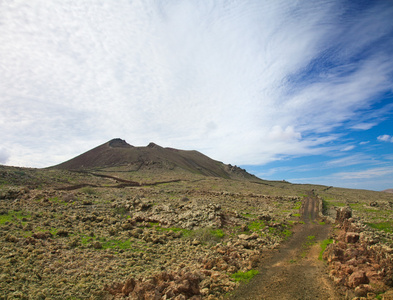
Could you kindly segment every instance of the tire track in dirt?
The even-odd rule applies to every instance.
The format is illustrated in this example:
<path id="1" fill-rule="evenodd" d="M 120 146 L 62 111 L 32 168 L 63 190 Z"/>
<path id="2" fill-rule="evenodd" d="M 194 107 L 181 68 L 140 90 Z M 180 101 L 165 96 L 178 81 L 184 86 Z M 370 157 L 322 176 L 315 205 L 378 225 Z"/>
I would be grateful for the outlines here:
<path id="1" fill-rule="evenodd" d="M 291 238 L 287 241 L 277 250 L 275 250 L 262 259 L 261 267 L 258 275 L 253 278 L 248 284 L 241 285 L 232 295 L 227 297 L 227 299 L 288 299 L 309 300 L 320 299 L 324 300 L 333 299 L 343 299 L 336 291 L 326 272 L 323 262 L 318 259 L 321 241 L 328 238 L 330 229 L 330 225 L 322 225 L 318 223 L 319 205 L 318 199 L 310 192 L 309 196 L 303 200 L 301 211 L 304 224 L 300 224 L 294 227 L 294 233 Z"/>

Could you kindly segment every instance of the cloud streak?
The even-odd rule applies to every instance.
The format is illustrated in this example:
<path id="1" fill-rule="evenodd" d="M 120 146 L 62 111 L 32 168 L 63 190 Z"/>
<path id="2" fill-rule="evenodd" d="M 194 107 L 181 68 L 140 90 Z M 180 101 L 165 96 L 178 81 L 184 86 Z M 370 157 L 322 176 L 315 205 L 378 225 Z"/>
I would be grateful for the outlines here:
<path id="1" fill-rule="evenodd" d="M 349 172 L 342 172 L 335 174 L 337 178 L 346 179 L 366 179 L 376 177 L 384 176 L 388 175 L 393 174 L 393 169 L 390 167 L 381 167 L 379 168 L 374 168 L 366 170 Z"/>
<path id="2" fill-rule="evenodd" d="M 0 58 L 1 94 L 0 129 L 5 148 L 10 149 L 9 164 L 40 167 L 58 163 L 114 137 L 121 137 L 135 145 L 146 145 L 150 140 L 162 145 L 186 149 L 196 149 L 212 157 L 229 163 L 257 165 L 288 157 L 321 154 L 345 148 L 334 145 L 344 134 L 335 132 L 336 128 L 366 130 L 379 123 L 379 118 L 368 116 L 367 111 L 374 103 L 376 96 L 391 90 L 393 62 L 390 55 L 393 48 L 391 37 L 393 9 L 383 1 L 357 10 L 341 5 L 341 1 L 322 1 L 294 3 L 286 1 L 263 2 L 191 1 L 168 2 L 156 1 L 85 1 L 77 3 L 69 1 L 37 1 L 30 2 L 1 3 L 2 19 L 0 26 Z M 391 111 L 392 107 L 383 104 L 381 110 Z"/>
<path id="3" fill-rule="evenodd" d="M 386 134 L 384 135 L 379 136 L 376 138 L 380 141 L 386 142 L 390 142 L 393 143 L 393 136 L 387 135 Z"/>

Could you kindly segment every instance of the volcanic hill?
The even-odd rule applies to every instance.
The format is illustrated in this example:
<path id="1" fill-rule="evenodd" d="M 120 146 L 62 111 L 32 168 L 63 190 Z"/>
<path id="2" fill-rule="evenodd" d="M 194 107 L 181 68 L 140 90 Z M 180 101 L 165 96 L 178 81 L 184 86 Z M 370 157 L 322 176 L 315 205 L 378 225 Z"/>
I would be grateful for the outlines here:
<path id="1" fill-rule="evenodd" d="M 202 175 L 232 179 L 261 180 L 255 176 L 236 166 L 228 165 L 212 159 L 205 155 L 195 150 L 182 150 L 171 148 L 165 148 L 153 143 L 151 143 L 145 147 L 136 147 L 129 144 L 124 140 L 117 138 L 109 141 L 72 159 L 50 168 L 69 170 L 95 170 L 112 168 L 121 169 L 124 171 L 132 171 L 161 169 L 171 171 L 185 171 Z"/>

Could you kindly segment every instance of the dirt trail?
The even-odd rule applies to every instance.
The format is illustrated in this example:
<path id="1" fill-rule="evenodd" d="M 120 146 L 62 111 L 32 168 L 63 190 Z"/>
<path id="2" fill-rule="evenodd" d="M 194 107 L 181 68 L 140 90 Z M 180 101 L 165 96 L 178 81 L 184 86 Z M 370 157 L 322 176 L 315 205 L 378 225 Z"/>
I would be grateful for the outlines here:
<path id="1" fill-rule="evenodd" d="M 318 259 L 320 248 L 320 242 L 329 236 L 330 225 L 322 225 L 318 223 L 318 200 L 310 193 L 309 197 L 305 198 L 302 207 L 302 217 L 305 224 L 300 224 L 295 227 L 293 236 L 277 250 L 266 257 L 262 261 L 260 273 L 256 276 L 247 284 L 241 285 L 232 296 L 227 299 L 297 299 L 301 300 L 316 299 L 343 299 L 335 290 L 325 271 L 324 263 Z"/>
<path id="2" fill-rule="evenodd" d="M 117 181 L 115 182 L 120 182 L 120 184 L 109 186 L 107 185 L 104 187 L 109 188 L 122 188 L 126 187 L 143 186 L 152 186 L 161 184 L 179 182 L 183 180 L 179 179 L 176 179 L 164 181 L 159 181 L 147 183 L 142 183 L 123 179 L 118 177 L 102 174 L 94 173 L 86 171 L 75 171 L 75 172 L 88 174 L 99 177 L 111 179 Z M 78 189 L 84 187 L 102 187 L 104 186 L 85 183 L 84 184 L 80 184 L 62 187 L 56 188 L 56 190 L 60 190 L 69 191 Z"/>

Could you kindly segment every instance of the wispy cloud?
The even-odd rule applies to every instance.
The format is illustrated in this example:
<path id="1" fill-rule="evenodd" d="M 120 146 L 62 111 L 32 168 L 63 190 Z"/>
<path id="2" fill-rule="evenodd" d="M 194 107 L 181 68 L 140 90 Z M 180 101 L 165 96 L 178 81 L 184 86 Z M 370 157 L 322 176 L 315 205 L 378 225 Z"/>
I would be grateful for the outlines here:
<path id="1" fill-rule="evenodd" d="M 375 163 L 379 163 L 373 159 L 369 156 L 364 154 L 354 154 L 354 155 L 342 157 L 337 159 L 327 161 L 327 162 L 323 164 L 325 166 L 330 168 L 350 166 L 353 165 L 357 165 Z"/>
<path id="2" fill-rule="evenodd" d="M 350 145 L 345 147 L 340 151 L 349 151 L 354 149 L 356 147 L 354 145 Z"/>
<path id="3" fill-rule="evenodd" d="M 393 168 L 391 165 L 390 167 L 386 167 L 374 168 L 366 170 L 349 172 L 341 172 L 334 174 L 335 177 L 343 179 L 365 179 L 384 176 L 388 175 L 393 174 Z"/>
<path id="4" fill-rule="evenodd" d="M 376 138 L 380 141 L 387 142 L 392 142 L 393 144 L 393 136 L 391 136 L 386 134 L 384 135 L 379 136 Z"/>
<path id="5" fill-rule="evenodd" d="M 393 160 L 393 154 L 388 154 L 390 155 L 386 155 L 383 157 L 387 160 Z"/>
<path id="6" fill-rule="evenodd" d="M 339 146 L 342 135 L 335 132 L 336 128 L 367 130 L 382 120 L 366 111 L 373 104 L 376 96 L 391 89 L 392 52 L 393 7 L 386 2 L 376 2 L 357 10 L 344 6 L 341 1 L 313 1 L 309 2 L 265 1 L 232 2 L 222 1 L 187 1 L 173 2 L 151 1 L 119 1 L 110 4 L 105 1 L 86 0 L 82 2 L 1 2 L 2 20 L 0 27 L 0 57 L 1 91 L 0 129 L 2 140 L 10 155 L 7 163 L 28 166 L 45 166 L 58 163 L 113 137 L 121 137 L 135 145 L 145 145 L 151 141 L 167 146 L 199 150 L 216 159 L 235 164 L 261 164 L 288 157 L 320 154 L 343 149 Z M 381 112 L 391 111 L 393 107 L 386 105 L 381 107 Z"/>
<path id="7" fill-rule="evenodd" d="M 352 126 L 350 127 L 353 129 L 363 130 L 367 130 L 377 125 L 379 123 L 373 122 L 375 123 L 361 123 L 355 124 Z"/>

